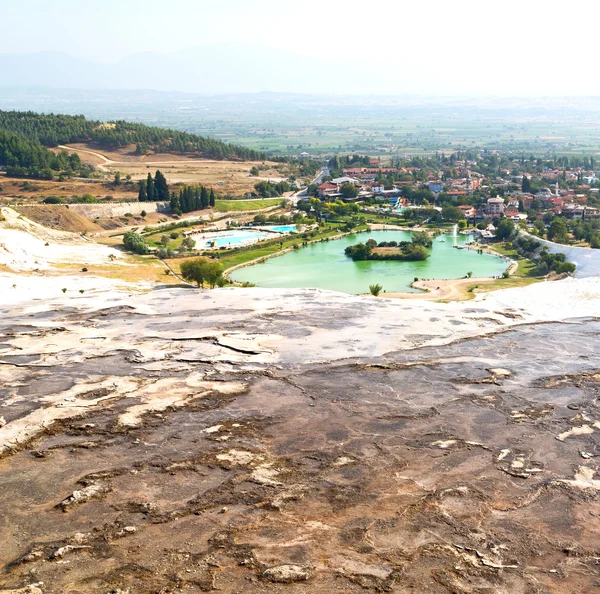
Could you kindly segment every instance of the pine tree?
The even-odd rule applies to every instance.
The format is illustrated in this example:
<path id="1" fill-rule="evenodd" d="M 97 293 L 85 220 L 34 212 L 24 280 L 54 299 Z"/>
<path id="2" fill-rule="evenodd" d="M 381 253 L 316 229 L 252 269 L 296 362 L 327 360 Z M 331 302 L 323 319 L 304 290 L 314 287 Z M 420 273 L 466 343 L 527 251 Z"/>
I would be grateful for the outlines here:
<path id="1" fill-rule="evenodd" d="M 210 192 L 209 201 L 209 205 L 214 208 L 216 199 L 215 193 L 213 188 L 211 188 Z"/>

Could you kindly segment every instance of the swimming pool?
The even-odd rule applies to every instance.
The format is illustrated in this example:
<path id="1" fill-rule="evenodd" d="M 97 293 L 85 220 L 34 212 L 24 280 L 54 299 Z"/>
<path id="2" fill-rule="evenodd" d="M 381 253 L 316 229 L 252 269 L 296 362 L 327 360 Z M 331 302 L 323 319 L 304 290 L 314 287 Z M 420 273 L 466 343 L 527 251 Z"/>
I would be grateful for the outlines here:
<path id="1" fill-rule="evenodd" d="M 226 231 L 214 233 L 196 233 L 190 236 L 194 239 L 196 249 L 218 249 L 222 247 L 236 247 L 253 244 L 259 241 L 274 237 L 271 233 L 265 231 L 253 230 L 241 230 Z"/>
<path id="2" fill-rule="evenodd" d="M 297 229 L 296 225 L 291 224 L 287 225 L 279 225 L 264 227 L 262 228 L 281 233 L 293 233 L 297 232 Z"/>

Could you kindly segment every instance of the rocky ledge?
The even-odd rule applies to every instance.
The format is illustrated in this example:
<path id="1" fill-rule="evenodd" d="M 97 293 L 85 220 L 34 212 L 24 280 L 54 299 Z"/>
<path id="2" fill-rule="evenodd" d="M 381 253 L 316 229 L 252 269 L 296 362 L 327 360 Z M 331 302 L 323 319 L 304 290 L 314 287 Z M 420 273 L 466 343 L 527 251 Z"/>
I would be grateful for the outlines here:
<path id="1" fill-rule="evenodd" d="M 600 445 L 600 361 L 598 283 L 593 279 L 532 286 L 457 305 L 354 297 L 316 291 L 218 290 L 163 290 L 143 294 L 112 291 L 73 298 L 38 299 L 3 307 L 0 321 L 0 485 L 0 592 L 61 593 L 258 592 L 546 593 L 599 591 Z"/>

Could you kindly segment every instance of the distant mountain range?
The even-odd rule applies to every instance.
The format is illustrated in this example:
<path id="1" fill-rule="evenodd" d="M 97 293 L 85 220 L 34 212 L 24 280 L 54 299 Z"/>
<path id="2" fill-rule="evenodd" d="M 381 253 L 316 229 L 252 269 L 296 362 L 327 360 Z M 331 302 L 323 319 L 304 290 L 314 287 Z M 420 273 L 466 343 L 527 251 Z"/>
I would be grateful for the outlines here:
<path id="1" fill-rule="evenodd" d="M 140 90 L 193 93 L 212 95 L 262 93 L 293 93 L 328 95 L 398 96 L 417 95 L 439 98 L 444 96 L 481 97 L 534 97 L 570 95 L 587 96 L 598 96 L 598 89 L 593 78 L 584 78 L 584 82 L 576 87 L 540 84 L 535 80 L 507 77 L 500 86 L 492 76 L 463 76 L 454 68 L 443 67 L 445 57 L 440 57 L 439 67 L 428 70 L 417 57 L 399 51 L 397 55 L 358 51 L 350 45 L 340 45 L 340 50 L 332 55 L 309 57 L 292 50 L 284 50 L 253 43 L 222 43 L 198 46 L 166 54 L 155 52 L 136 53 L 114 62 L 95 62 L 59 52 L 41 52 L 26 54 L 0 54 L 0 86 L 39 87 L 68 89 L 125 91 Z"/>
<path id="2" fill-rule="evenodd" d="M 148 52 L 135 54 L 113 63 L 99 63 L 81 59 L 65 53 L 45 52 L 26 54 L 0 54 L 1 85 L 36 86 L 77 89 L 142 89 L 214 94 L 229 93 L 281 92 L 304 93 L 357 93 L 358 72 L 356 66 L 329 65 L 327 60 L 320 60 L 260 45 L 228 43 L 200 46 L 168 54 Z"/>

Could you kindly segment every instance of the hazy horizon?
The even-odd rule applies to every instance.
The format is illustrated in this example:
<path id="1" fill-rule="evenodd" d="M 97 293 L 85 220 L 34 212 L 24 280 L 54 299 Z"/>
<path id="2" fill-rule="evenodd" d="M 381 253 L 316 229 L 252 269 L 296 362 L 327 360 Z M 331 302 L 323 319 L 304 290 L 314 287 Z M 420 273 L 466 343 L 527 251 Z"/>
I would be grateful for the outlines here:
<path id="1" fill-rule="evenodd" d="M 214 94 L 236 92 L 285 92 L 393 95 L 526 97 L 557 96 L 594 96 L 600 92 L 590 64 L 596 50 L 592 27 L 600 7 L 577 0 L 569 6 L 575 24 L 560 29 L 554 10 L 508 0 L 499 8 L 467 0 L 452 3 L 430 0 L 416 4 L 383 0 L 373 9 L 353 0 L 322 3 L 311 0 L 291 5 L 265 0 L 250 3 L 236 0 L 216 5 L 204 1 L 172 0 L 167 9 L 157 0 L 119 2 L 112 0 L 78 3 L 73 0 L 26 0 L 3 7 L 4 32 L 0 42 L 4 85 L 22 84 L 73 88 L 148 89 Z"/>

